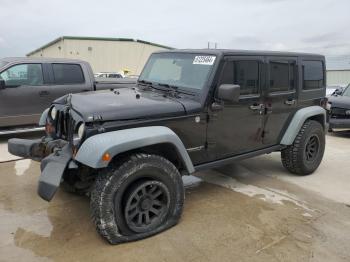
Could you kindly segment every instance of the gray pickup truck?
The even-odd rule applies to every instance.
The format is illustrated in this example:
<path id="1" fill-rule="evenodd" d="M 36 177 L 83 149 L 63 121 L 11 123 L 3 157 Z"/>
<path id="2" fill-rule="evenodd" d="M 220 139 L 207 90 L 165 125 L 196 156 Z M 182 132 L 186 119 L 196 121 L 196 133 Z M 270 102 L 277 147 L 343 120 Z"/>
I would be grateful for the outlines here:
<path id="1" fill-rule="evenodd" d="M 48 108 L 53 101 L 58 98 L 69 93 L 76 93 L 116 88 L 132 86 L 136 83 L 136 79 L 117 79 L 114 81 L 96 81 L 91 67 L 88 62 L 79 60 L 48 58 L 8 58 L 0 59 L 0 135 L 30 130 L 28 126 L 35 129 L 41 114 L 44 109 Z"/>

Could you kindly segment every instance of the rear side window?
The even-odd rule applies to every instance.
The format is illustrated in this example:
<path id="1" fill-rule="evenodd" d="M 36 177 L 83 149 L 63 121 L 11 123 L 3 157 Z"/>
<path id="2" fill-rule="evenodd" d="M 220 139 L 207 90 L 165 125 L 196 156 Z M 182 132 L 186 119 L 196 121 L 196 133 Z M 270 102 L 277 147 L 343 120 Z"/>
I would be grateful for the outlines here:
<path id="1" fill-rule="evenodd" d="M 224 70 L 221 79 L 220 84 L 233 84 L 240 85 L 240 95 L 250 95 L 259 94 L 259 61 L 248 60 L 250 61 L 230 61 L 225 64 Z"/>
<path id="2" fill-rule="evenodd" d="M 323 62 L 321 61 L 304 61 L 303 64 L 303 89 L 305 90 L 309 90 L 323 88 L 324 86 L 324 77 Z"/>
<path id="3" fill-rule="evenodd" d="M 83 73 L 80 65 L 76 64 L 63 64 L 59 63 L 61 64 L 52 64 L 53 72 L 54 76 L 55 84 L 76 84 L 83 83 L 85 82 Z"/>
<path id="4" fill-rule="evenodd" d="M 295 62 L 283 61 L 271 61 L 269 65 L 270 75 L 270 84 L 269 88 L 270 93 L 276 92 L 280 92 L 291 91 L 295 89 Z"/>

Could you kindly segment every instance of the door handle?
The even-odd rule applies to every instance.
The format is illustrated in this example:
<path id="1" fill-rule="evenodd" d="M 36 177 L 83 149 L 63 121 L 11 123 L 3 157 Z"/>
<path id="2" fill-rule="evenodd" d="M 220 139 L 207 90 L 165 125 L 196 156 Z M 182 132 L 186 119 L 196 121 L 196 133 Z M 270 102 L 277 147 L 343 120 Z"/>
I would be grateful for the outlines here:
<path id="1" fill-rule="evenodd" d="M 260 110 L 264 109 L 264 104 L 254 104 L 249 107 L 251 110 L 257 111 L 255 110 Z"/>
<path id="2" fill-rule="evenodd" d="M 296 101 L 295 99 L 289 99 L 284 102 L 286 105 L 293 105 L 297 102 Z"/>
<path id="3" fill-rule="evenodd" d="M 223 110 L 223 105 L 219 103 L 215 102 L 211 105 L 211 110 L 214 112 Z"/>
<path id="4" fill-rule="evenodd" d="M 40 97 L 48 96 L 50 94 L 49 91 L 40 91 L 39 94 Z"/>

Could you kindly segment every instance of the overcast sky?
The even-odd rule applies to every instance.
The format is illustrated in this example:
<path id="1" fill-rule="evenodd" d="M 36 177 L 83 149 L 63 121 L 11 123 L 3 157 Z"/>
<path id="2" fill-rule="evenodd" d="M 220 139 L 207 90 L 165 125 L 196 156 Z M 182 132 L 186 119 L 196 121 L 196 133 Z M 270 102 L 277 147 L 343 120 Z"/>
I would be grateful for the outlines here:
<path id="1" fill-rule="evenodd" d="M 279 50 L 316 52 L 328 55 L 350 55 L 350 0 L 213 0 L 154 0 L 144 1 L 132 0 L 128 1 L 108 0 L 0 0 L 0 57 L 9 56 L 22 56 L 60 36 L 89 36 L 122 37 L 140 39 L 178 48 L 205 48 L 208 41 L 217 42 L 219 48 Z"/>

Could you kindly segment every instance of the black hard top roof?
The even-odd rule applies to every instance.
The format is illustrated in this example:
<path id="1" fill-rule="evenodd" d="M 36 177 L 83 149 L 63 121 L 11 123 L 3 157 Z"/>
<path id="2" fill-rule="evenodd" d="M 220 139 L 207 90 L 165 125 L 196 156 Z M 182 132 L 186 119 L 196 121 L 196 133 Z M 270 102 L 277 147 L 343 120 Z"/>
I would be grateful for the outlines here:
<path id="1" fill-rule="evenodd" d="M 323 55 L 317 54 L 308 53 L 296 52 L 273 51 L 251 50 L 245 50 L 225 49 L 177 49 L 173 50 L 161 51 L 155 53 L 177 53 L 175 52 L 182 53 L 196 53 L 212 55 L 236 55 L 267 56 L 313 56 L 324 57 Z"/>

